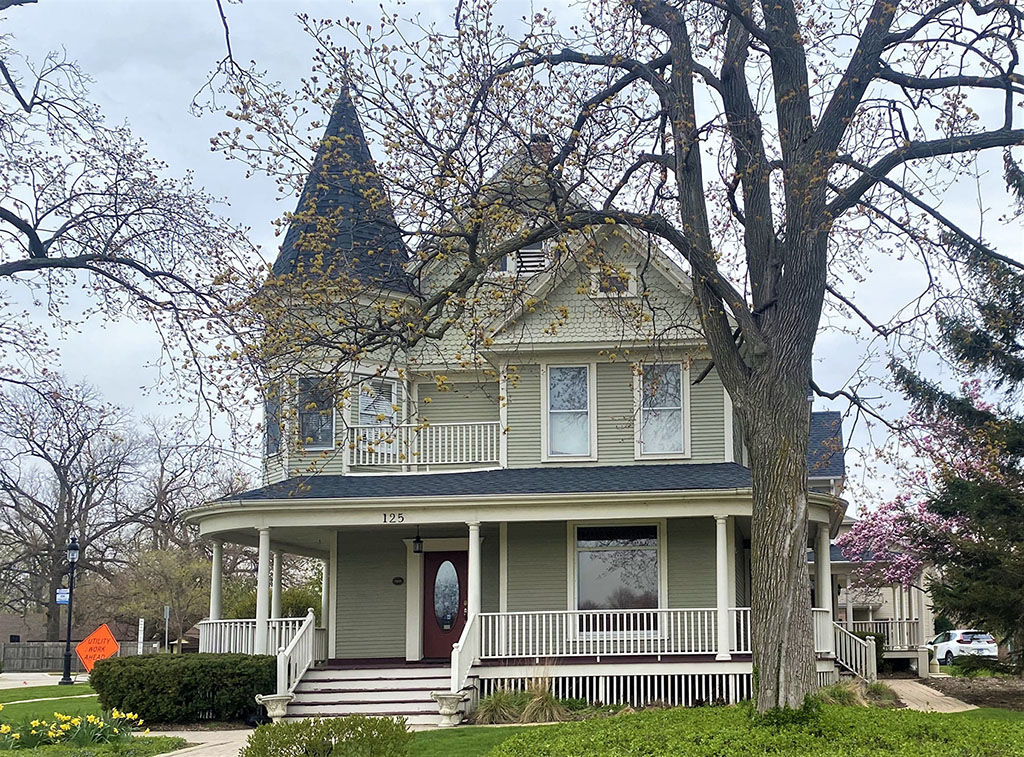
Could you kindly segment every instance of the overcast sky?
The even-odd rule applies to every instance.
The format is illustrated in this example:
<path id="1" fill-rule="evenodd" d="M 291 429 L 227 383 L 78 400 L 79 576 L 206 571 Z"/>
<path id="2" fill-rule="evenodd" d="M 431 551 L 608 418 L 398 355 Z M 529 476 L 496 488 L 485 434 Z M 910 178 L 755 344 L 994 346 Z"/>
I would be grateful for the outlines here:
<path id="1" fill-rule="evenodd" d="M 128 121 L 136 134 L 147 141 L 153 155 L 166 161 L 175 175 L 193 169 L 197 182 L 228 203 L 223 212 L 252 229 L 253 239 L 262 246 L 264 257 L 273 258 L 277 245 L 270 222 L 292 207 L 294 198 L 279 203 L 273 183 L 261 178 L 246 179 L 241 166 L 209 151 L 209 137 L 228 122 L 216 113 L 198 118 L 190 114 L 190 104 L 224 50 L 223 32 L 214 0 L 123 0 L 119 2 L 39 0 L 38 4 L 9 10 L 2 28 L 15 36 L 13 47 L 35 62 L 49 51 L 63 47 L 93 79 L 92 96 L 110 121 Z M 242 4 L 228 5 L 233 49 L 238 60 L 253 59 L 291 89 L 308 70 L 312 47 L 293 16 L 298 12 L 375 21 L 380 12 L 376 3 L 263 1 L 247 0 Z M 157 396 L 140 392 L 140 387 L 153 384 L 154 374 L 143 367 L 159 354 L 154 338 L 145 326 L 125 322 L 113 325 L 89 324 L 81 334 L 70 335 L 60 343 L 64 371 L 71 380 L 89 380 L 110 400 L 146 413 L 161 413 Z M 867 310 L 882 316 L 910 299 L 918 274 L 890 261 L 882 261 L 862 284 L 852 285 Z M 819 384 L 832 389 L 842 385 L 863 359 L 863 346 L 847 336 L 826 330 L 819 339 L 815 372 Z M 994 209 L 985 227 L 986 237 L 1005 253 L 1021 257 L 1021 228 L 999 226 L 994 219 L 1009 203 L 1000 181 L 998 154 L 985 164 L 984 203 Z M 949 203 L 977 216 L 977 189 L 967 183 L 950 194 Z M 401 11 L 442 18 L 448 13 L 449 3 L 409 0 Z M 867 439 L 859 432 L 853 442 L 862 446 Z M 508 6 L 517 14 L 525 9 L 521 3 Z M 885 369 L 883 360 L 870 369 L 880 373 Z"/>

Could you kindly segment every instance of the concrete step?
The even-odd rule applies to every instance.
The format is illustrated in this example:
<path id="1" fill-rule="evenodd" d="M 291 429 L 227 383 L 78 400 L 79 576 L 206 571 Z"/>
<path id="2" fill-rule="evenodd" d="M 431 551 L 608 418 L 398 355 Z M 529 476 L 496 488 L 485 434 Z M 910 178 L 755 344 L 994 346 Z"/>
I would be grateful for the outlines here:
<path id="1" fill-rule="evenodd" d="M 402 667 L 398 668 L 368 668 L 346 669 L 312 668 L 307 671 L 303 678 L 303 682 L 322 681 L 390 680 L 450 680 L 450 668 Z"/>
<path id="2" fill-rule="evenodd" d="M 437 726 L 439 723 L 439 715 L 436 710 L 432 713 L 422 714 L 401 714 L 406 720 L 407 724 L 411 726 Z M 289 712 L 285 717 L 289 720 L 295 720 L 313 717 L 341 717 L 352 713 L 342 713 L 334 714 L 330 713 L 314 714 L 307 713 L 301 714 L 296 714 Z M 375 716 L 386 717 L 391 717 L 382 713 Z"/>
<path id="3" fill-rule="evenodd" d="M 437 714 L 438 710 L 437 706 L 432 700 L 428 701 L 417 700 L 411 701 L 361 701 L 339 702 L 321 700 L 307 701 L 295 700 L 288 705 L 287 711 L 289 715 L 294 714 L 309 716 L 324 714 L 344 715 L 349 714 L 381 715 L 412 714 Z"/>
<path id="4" fill-rule="evenodd" d="M 295 692 L 295 702 L 314 701 L 348 702 L 361 701 L 415 701 L 433 702 L 430 696 L 431 691 L 443 690 L 437 687 L 395 688 L 297 688 Z"/>
<path id="5" fill-rule="evenodd" d="M 304 677 L 296 688 L 296 693 L 302 693 L 318 691 L 382 690 L 410 689 L 441 690 L 450 688 L 450 676 L 432 678 L 328 679 L 309 679 Z"/>

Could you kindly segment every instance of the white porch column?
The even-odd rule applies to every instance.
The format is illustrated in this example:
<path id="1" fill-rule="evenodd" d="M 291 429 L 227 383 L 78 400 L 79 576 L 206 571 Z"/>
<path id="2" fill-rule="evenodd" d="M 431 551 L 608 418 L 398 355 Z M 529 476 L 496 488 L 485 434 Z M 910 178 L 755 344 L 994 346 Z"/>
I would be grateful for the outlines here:
<path id="1" fill-rule="evenodd" d="M 212 547 L 212 557 L 209 620 L 218 620 L 221 618 L 222 606 L 222 583 L 223 561 L 223 541 L 214 539 Z"/>
<path id="2" fill-rule="evenodd" d="M 827 524 L 819 523 L 817 527 L 817 538 L 815 552 L 815 569 L 816 607 L 828 609 L 831 620 L 832 606 L 830 593 L 832 585 L 831 578 L 830 546 L 829 529 Z"/>
<path id="3" fill-rule="evenodd" d="M 271 599 L 271 607 L 270 618 L 278 618 L 282 617 L 282 554 L 279 550 L 273 552 L 272 584 Z"/>
<path id="4" fill-rule="evenodd" d="M 481 570 L 480 522 L 471 522 L 467 524 L 469 529 L 468 552 L 467 605 L 468 612 L 467 616 L 469 620 L 479 614 L 481 606 L 481 585 L 482 581 Z"/>
<path id="5" fill-rule="evenodd" d="M 716 524 L 716 575 L 717 643 L 718 650 L 716 660 L 731 660 L 730 647 L 730 632 L 728 582 L 728 516 L 715 516 Z"/>
<path id="6" fill-rule="evenodd" d="M 324 560 L 321 564 L 321 584 L 321 604 L 320 625 L 326 629 L 328 626 L 328 621 L 330 610 L 330 589 L 329 560 Z"/>
<path id="7" fill-rule="evenodd" d="M 847 576 L 847 582 L 844 596 L 845 600 L 846 627 L 848 631 L 853 631 L 853 614 L 852 591 L 852 570 Z"/>
<path id="8" fill-rule="evenodd" d="M 258 529 L 259 539 L 256 605 L 256 622 L 254 644 L 254 654 L 268 654 L 268 626 L 270 563 L 271 559 L 270 540 L 270 528 L 265 528 Z"/>

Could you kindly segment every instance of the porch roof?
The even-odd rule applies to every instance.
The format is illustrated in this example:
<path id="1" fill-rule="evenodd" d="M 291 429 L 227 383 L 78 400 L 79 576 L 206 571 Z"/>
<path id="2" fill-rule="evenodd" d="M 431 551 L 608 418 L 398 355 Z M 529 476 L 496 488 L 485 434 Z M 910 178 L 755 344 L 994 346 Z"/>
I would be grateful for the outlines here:
<path id="1" fill-rule="evenodd" d="M 442 473 L 358 475 L 314 475 L 294 478 L 224 498 L 222 502 L 243 500 L 405 498 L 494 495 L 688 491 L 748 488 L 752 485 L 749 469 L 735 463 L 710 463 L 567 467 L 519 468 Z"/>

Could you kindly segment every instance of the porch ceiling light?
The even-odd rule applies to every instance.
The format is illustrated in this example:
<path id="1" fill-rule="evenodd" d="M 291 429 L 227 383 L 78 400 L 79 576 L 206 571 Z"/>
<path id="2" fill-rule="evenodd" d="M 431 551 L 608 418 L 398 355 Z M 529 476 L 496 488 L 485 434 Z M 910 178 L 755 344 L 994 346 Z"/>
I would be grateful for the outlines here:
<path id="1" fill-rule="evenodd" d="M 419 527 L 417 527 L 417 533 L 415 538 L 413 541 L 413 552 L 416 554 L 421 554 L 423 551 L 423 541 L 420 536 L 419 531 Z"/>

